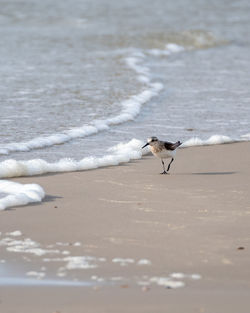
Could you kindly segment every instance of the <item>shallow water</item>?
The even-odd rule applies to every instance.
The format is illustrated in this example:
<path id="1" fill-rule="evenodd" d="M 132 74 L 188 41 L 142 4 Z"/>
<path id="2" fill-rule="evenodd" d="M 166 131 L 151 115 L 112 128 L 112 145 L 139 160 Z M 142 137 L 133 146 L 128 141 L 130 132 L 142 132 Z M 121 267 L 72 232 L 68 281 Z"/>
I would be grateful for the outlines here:
<path id="1" fill-rule="evenodd" d="M 64 287 L 90 287 L 96 285 L 91 282 L 63 280 L 55 279 L 56 280 L 50 279 L 46 279 L 42 280 L 36 279 L 27 278 L 19 277 L 2 277 L 0 280 L 0 286 L 21 286 L 25 287 L 30 286 L 35 286 L 39 287 L 43 286 Z"/>

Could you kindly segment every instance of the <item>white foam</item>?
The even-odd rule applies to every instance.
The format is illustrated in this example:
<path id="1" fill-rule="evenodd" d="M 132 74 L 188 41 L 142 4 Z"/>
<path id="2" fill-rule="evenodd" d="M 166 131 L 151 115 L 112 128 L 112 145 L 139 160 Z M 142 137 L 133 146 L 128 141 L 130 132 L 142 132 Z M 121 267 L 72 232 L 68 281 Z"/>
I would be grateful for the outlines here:
<path id="1" fill-rule="evenodd" d="M 137 263 L 137 265 L 152 265 L 152 262 L 150 260 L 146 259 L 140 259 Z"/>
<path id="2" fill-rule="evenodd" d="M 135 263 L 135 260 L 130 258 L 113 258 L 112 261 L 113 263 L 117 263 L 121 266 L 127 266 L 127 265 Z"/>
<path id="3" fill-rule="evenodd" d="M 39 243 L 34 241 L 29 238 L 27 238 L 23 240 L 16 240 L 12 238 L 7 237 L 1 240 L 0 241 L 0 246 L 6 246 L 6 250 L 10 252 L 23 253 L 27 253 L 32 254 L 38 256 L 42 256 L 48 254 L 57 254 L 61 252 L 59 250 L 47 249 L 42 249 Z"/>
<path id="4" fill-rule="evenodd" d="M 76 242 L 72 245 L 75 246 L 81 246 L 82 245 L 81 242 Z"/>
<path id="5" fill-rule="evenodd" d="M 102 167 L 116 165 L 127 162 L 134 159 L 139 159 L 142 157 L 142 153 L 144 153 L 148 150 L 142 151 L 141 148 L 144 142 L 134 139 L 126 143 L 121 143 L 113 147 L 108 151 L 113 153 L 109 154 L 102 157 L 88 157 L 78 161 L 71 159 L 62 159 L 57 162 L 53 163 L 46 162 L 45 160 L 40 159 L 36 159 L 25 161 L 19 161 L 11 159 L 4 161 L 0 163 L 0 177 L 2 178 L 24 176 L 29 176 L 42 174 L 54 172 L 59 172 L 80 171 Z M 42 192 L 41 187 L 37 185 L 27 185 L 35 191 L 37 187 L 38 192 Z M 29 187 L 22 187 L 23 185 L 17 184 L 16 189 L 20 191 L 18 187 L 29 190 Z M 41 201 L 43 193 L 39 193 L 40 197 L 39 199 L 38 195 L 34 200 Z M 3 182 L 0 186 L 1 191 L 1 186 L 5 186 Z M 10 183 L 10 188 L 11 186 L 16 183 Z M 7 186 L 8 181 L 5 181 Z M 35 188 L 31 186 L 38 186 Z M 15 186 L 13 185 L 13 190 Z"/>
<path id="6" fill-rule="evenodd" d="M 205 140 L 203 140 L 197 137 L 194 137 L 184 142 L 181 147 L 202 146 L 200 145 L 212 145 L 228 143 L 232 143 L 238 141 L 227 136 L 221 135 L 214 135 L 209 138 Z"/>
<path id="7" fill-rule="evenodd" d="M 5 234 L 7 235 L 16 237 L 17 236 L 21 236 L 22 234 L 22 232 L 18 230 L 16 231 L 15 231 L 7 233 Z"/>
<path id="8" fill-rule="evenodd" d="M 69 255 L 70 253 L 70 251 L 66 250 L 65 250 L 61 252 L 63 256 L 64 255 Z"/>
<path id="9" fill-rule="evenodd" d="M 174 273 L 170 274 L 170 277 L 177 279 L 182 279 L 186 277 L 187 276 L 183 273 Z"/>
<path id="10" fill-rule="evenodd" d="M 70 256 L 63 259 L 63 260 L 67 262 L 66 266 L 64 267 L 68 270 L 79 269 L 92 269 L 97 267 L 97 264 L 95 263 L 96 259 L 95 257 L 85 256 Z"/>
<path id="11" fill-rule="evenodd" d="M 43 272 L 30 271 L 26 273 L 27 276 L 36 277 L 34 278 L 41 279 L 43 278 L 47 275 Z"/>
<path id="12" fill-rule="evenodd" d="M 42 187 L 36 184 L 22 184 L 14 182 L 12 182 L 4 180 L 0 180 L 0 191 L 8 195 L 0 199 L 0 210 L 3 210 L 9 207 L 24 205 L 31 203 L 37 202 L 41 202 L 45 195 L 44 191 L 43 191 Z"/>
<path id="13" fill-rule="evenodd" d="M 191 274 L 190 277 L 191 279 L 195 280 L 199 280 L 203 277 L 199 274 Z"/>
<path id="14" fill-rule="evenodd" d="M 151 49 L 147 51 L 148 53 L 149 54 L 157 57 L 162 56 L 169 56 L 171 54 L 170 51 L 166 50 L 156 49 Z"/>
<path id="15" fill-rule="evenodd" d="M 174 43 L 169 43 L 165 45 L 166 50 L 170 52 L 171 53 L 178 53 L 184 51 L 185 49 L 184 47 Z"/>
<path id="16" fill-rule="evenodd" d="M 151 283 L 155 283 L 160 286 L 164 286 L 166 288 L 171 288 L 175 289 L 177 288 L 184 287 L 185 285 L 185 283 L 181 281 L 176 281 L 172 280 L 168 277 L 153 277 L 149 280 Z"/>
<path id="17" fill-rule="evenodd" d="M 60 271 L 70 270 L 81 269 L 90 269 L 97 268 L 99 263 L 101 263 L 106 262 L 106 258 L 101 257 L 99 258 L 92 256 L 67 256 L 69 257 L 55 258 L 44 258 L 43 261 L 46 262 L 66 262 L 66 263 L 65 267 L 60 267 Z"/>
<path id="18" fill-rule="evenodd" d="M 246 134 L 241 136 L 242 140 L 249 141 L 250 139 L 250 133 Z"/>
<path id="19" fill-rule="evenodd" d="M 169 55 L 182 52 L 186 50 L 183 46 L 178 45 L 174 43 L 169 43 L 165 45 L 165 49 L 151 49 L 147 50 L 147 53 L 154 56 L 158 57 L 163 56 L 169 56 Z"/>
<path id="20" fill-rule="evenodd" d="M 106 280 L 102 277 L 99 277 L 95 275 L 93 275 L 92 274 L 91 279 L 97 282 L 103 282 Z"/>
<path id="21" fill-rule="evenodd" d="M 70 243 L 56 242 L 56 245 L 61 246 L 69 246 L 70 244 Z"/>

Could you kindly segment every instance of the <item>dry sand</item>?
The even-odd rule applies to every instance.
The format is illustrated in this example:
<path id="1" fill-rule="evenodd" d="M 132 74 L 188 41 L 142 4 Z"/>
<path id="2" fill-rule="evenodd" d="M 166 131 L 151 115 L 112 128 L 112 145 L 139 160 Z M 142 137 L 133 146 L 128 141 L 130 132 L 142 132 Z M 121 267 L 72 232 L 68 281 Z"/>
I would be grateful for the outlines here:
<path id="1" fill-rule="evenodd" d="M 165 313 L 250 313 L 250 142 L 224 145 L 199 147 L 180 149 L 168 175 L 159 175 L 161 168 L 160 161 L 148 155 L 141 160 L 120 166 L 88 171 L 15 179 L 24 183 L 36 182 L 45 189 L 47 196 L 42 204 L 20 207 L 1 212 L 0 225 L 1 239 L 6 237 L 6 232 L 20 230 L 23 234 L 20 238 L 29 238 L 40 243 L 43 248 L 53 245 L 57 242 L 69 243 L 70 245 L 56 248 L 68 250 L 71 255 L 80 256 L 87 255 L 106 258 L 105 262 L 98 264 L 98 268 L 88 269 L 68 270 L 65 279 L 91 280 L 92 275 L 105 278 L 105 283 L 112 277 L 122 276 L 127 279 L 113 284 L 100 284 L 94 287 L 48 287 L 0 286 L 0 312 L 50 313 L 54 312 L 67 313 L 89 312 L 102 313 L 122 312 Z M 13 268 L 18 271 L 38 270 L 45 265 L 47 278 L 54 278 L 61 263 L 43 261 L 44 256 L 11 252 L 7 252 L 5 246 L 0 246 L 1 258 L 6 260 L 5 266 L 14 277 Z M 152 284 L 147 288 L 143 288 L 137 284 L 146 275 L 148 279 L 154 277 L 167 277 L 173 272 L 202 275 L 198 281 L 188 276 L 175 280 L 185 282 L 184 288 L 170 289 Z M 132 258 L 135 262 L 124 266 L 114 263 L 112 258 Z M 151 265 L 136 265 L 139 259 L 151 260 Z M 81 242 L 81 246 L 73 246 L 74 242 Z"/>

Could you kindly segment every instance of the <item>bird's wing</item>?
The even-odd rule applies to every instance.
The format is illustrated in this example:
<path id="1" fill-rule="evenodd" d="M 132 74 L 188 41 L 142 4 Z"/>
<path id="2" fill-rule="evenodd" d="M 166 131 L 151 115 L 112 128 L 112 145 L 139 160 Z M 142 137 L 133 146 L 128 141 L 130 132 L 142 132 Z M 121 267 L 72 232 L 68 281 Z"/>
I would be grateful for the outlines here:
<path id="1" fill-rule="evenodd" d="M 181 142 L 179 141 L 175 143 L 168 142 L 164 142 L 164 145 L 167 150 L 174 150 L 179 146 L 181 145 Z"/>

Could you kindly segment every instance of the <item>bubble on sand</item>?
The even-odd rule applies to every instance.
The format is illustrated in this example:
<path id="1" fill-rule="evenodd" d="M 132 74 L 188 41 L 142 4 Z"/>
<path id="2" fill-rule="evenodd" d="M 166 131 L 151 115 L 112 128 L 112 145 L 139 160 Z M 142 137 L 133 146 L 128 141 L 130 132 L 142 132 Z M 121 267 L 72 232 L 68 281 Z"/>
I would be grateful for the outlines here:
<path id="1" fill-rule="evenodd" d="M 127 266 L 129 264 L 133 264 L 135 262 L 134 259 L 128 258 L 113 258 L 112 261 L 113 263 L 117 263 L 121 266 Z"/>
<path id="2" fill-rule="evenodd" d="M 26 273 L 27 276 L 36 277 L 34 278 L 40 279 L 44 278 L 46 274 L 43 272 L 30 271 Z"/>
<path id="3" fill-rule="evenodd" d="M 137 265 L 152 265 L 152 262 L 150 260 L 146 259 L 140 259 L 137 263 Z"/>
<path id="4" fill-rule="evenodd" d="M 75 246 L 81 246 L 81 242 L 76 242 L 72 245 Z"/>
<path id="5" fill-rule="evenodd" d="M 191 273 L 190 278 L 194 280 L 198 280 L 202 278 L 202 276 L 198 274 L 192 274 Z"/>
<path id="6" fill-rule="evenodd" d="M 22 234 L 22 232 L 18 230 L 17 231 L 13 231 L 13 232 L 6 233 L 6 235 L 13 236 L 21 236 Z"/>
<path id="7" fill-rule="evenodd" d="M 176 281 L 172 280 L 168 277 L 152 277 L 150 280 L 151 283 L 154 283 L 160 286 L 164 286 L 166 288 L 171 288 L 175 289 L 177 288 L 184 287 L 185 285 L 185 283 L 181 281 Z"/>
<path id="8" fill-rule="evenodd" d="M 181 279 L 186 277 L 186 275 L 182 273 L 174 273 L 170 274 L 170 277 L 177 279 Z"/>

